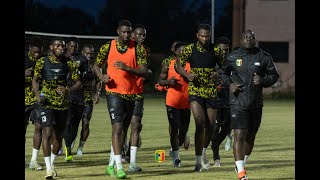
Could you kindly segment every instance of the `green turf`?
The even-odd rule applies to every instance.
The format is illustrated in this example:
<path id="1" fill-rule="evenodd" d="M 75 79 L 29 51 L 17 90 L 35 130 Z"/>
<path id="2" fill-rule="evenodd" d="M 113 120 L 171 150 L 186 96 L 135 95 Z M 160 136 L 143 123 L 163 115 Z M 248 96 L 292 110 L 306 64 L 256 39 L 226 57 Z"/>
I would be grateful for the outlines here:
<path id="1" fill-rule="evenodd" d="M 166 111 L 163 98 L 145 98 L 145 106 L 143 120 L 143 128 L 141 133 L 142 139 L 142 147 L 138 149 L 137 160 L 138 165 L 144 170 L 142 172 L 132 173 L 127 172 L 128 163 L 123 164 L 127 174 L 127 179 L 143 179 L 148 180 L 161 179 L 165 180 L 190 179 L 211 179 L 224 180 L 237 179 L 234 169 L 234 161 L 232 153 L 232 148 L 229 152 L 224 150 L 224 141 L 220 147 L 221 167 L 211 167 L 208 171 L 204 171 L 200 173 L 193 173 L 194 166 L 195 162 L 194 141 L 193 137 L 195 128 L 193 117 L 191 119 L 189 133 L 191 140 L 191 150 L 186 150 L 182 149 L 180 155 L 182 162 L 182 168 L 172 168 L 172 162 L 168 156 L 170 145 L 168 131 L 168 121 L 166 115 Z M 255 146 L 246 166 L 247 172 L 249 179 L 295 179 L 295 115 L 295 100 L 265 100 L 265 104 L 263 114 L 261 126 L 256 138 Z M 111 138 L 111 126 L 108 114 L 106 110 L 106 101 L 102 98 L 100 104 L 95 106 L 91 123 L 91 132 L 83 150 L 83 157 L 74 156 L 74 162 L 68 163 L 64 161 L 64 156 L 57 157 L 55 165 L 58 175 L 57 179 L 94 180 L 111 179 L 115 179 L 104 174 L 109 157 Z M 29 170 L 27 164 L 30 161 L 32 150 L 33 124 L 29 124 L 26 137 L 26 153 L 27 161 L 25 171 L 25 180 L 34 180 L 43 179 L 46 174 L 46 170 L 38 171 Z M 161 163 L 156 162 L 154 154 L 155 150 L 166 150 L 166 161 Z M 38 162 L 45 168 L 42 149 L 41 147 L 39 155 Z M 207 154 L 213 164 L 212 152 L 209 146 Z M 78 136 L 73 152 L 74 154 L 79 142 Z"/>

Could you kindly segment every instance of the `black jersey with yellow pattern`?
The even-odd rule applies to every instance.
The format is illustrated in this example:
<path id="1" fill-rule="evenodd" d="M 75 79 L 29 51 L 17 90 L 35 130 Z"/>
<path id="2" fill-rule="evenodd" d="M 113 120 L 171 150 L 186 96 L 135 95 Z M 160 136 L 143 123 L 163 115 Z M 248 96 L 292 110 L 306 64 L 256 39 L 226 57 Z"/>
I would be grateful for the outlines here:
<path id="1" fill-rule="evenodd" d="M 147 64 L 149 64 L 151 59 L 151 51 L 149 47 L 144 44 L 140 43 L 138 44 L 140 44 L 144 47 L 146 54 L 147 60 Z"/>
<path id="2" fill-rule="evenodd" d="M 46 80 L 42 78 L 42 72 L 44 68 L 45 61 L 45 57 L 42 57 L 42 58 L 38 60 L 35 66 L 34 75 L 40 79 L 39 84 L 39 86 L 43 88 L 39 89 L 39 92 L 43 93 L 45 98 L 43 106 L 47 108 L 50 108 L 56 110 L 64 110 L 68 109 L 68 105 L 66 96 L 64 94 L 62 95 L 58 94 L 56 90 L 57 86 L 60 84 L 66 85 L 66 80 Z M 77 63 L 76 62 L 71 60 L 72 59 L 67 59 L 66 63 L 69 69 L 69 73 L 71 73 L 71 78 L 74 79 L 79 79 Z M 62 63 L 49 56 L 47 56 L 49 60 L 49 62 L 54 64 L 58 63 Z"/>
<path id="3" fill-rule="evenodd" d="M 198 77 L 197 81 L 193 82 L 189 82 L 189 88 L 188 86 L 189 95 L 193 95 L 202 97 L 203 98 L 207 98 L 209 99 L 216 98 L 217 94 L 217 83 L 211 80 L 210 76 L 213 71 L 216 71 L 215 68 L 198 68 L 190 67 L 190 73 L 193 74 L 198 75 Z M 197 42 L 198 43 L 192 43 L 184 47 L 183 51 L 180 57 L 180 62 L 182 66 L 185 66 L 186 62 L 188 62 L 192 54 L 192 49 L 193 51 L 194 46 L 196 46 L 196 50 L 201 53 L 208 51 L 205 49 Z M 224 59 L 223 56 L 222 50 L 217 46 L 210 46 L 210 51 L 213 51 L 214 56 L 212 57 L 213 61 L 215 59 L 218 64 L 223 64 Z"/>
<path id="4" fill-rule="evenodd" d="M 73 59 L 78 63 L 78 67 L 79 73 L 81 79 L 82 87 L 80 90 L 74 91 L 68 94 L 68 99 L 69 103 L 80 105 L 89 104 L 93 104 L 93 92 L 95 84 L 95 82 L 99 81 L 99 79 L 94 75 L 93 66 L 94 61 L 88 61 L 86 57 L 82 55 L 80 55 Z M 68 86 L 72 86 L 75 82 L 71 80 L 68 81 Z"/>
<path id="5" fill-rule="evenodd" d="M 81 80 L 81 81 L 83 85 L 84 101 L 87 104 L 92 104 L 93 102 L 93 95 L 95 92 L 96 86 L 95 88 L 96 84 L 96 83 L 100 81 L 96 76 L 94 80 L 92 80 L 94 81 L 85 79 Z"/>
<path id="6" fill-rule="evenodd" d="M 162 61 L 162 66 L 169 66 L 171 61 L 174 57 L 175 56 L 171 55 L 167 57 Z"/>
<path id="7" fill-rule="evenodd" d="M 104 64 L 106 64 L 106 63 L 110 49 L 111 43 L 111 41 L 109 41 L 102 45 L 98 52 L 96 59 L 96 65 L 97 63 L 100 67 Z M 148 59 L 146 51 L 143 45 L 139 43 L 135 42 L 136 57 L 137 61 L 137 65 L 148 65 Z M 127 95 L 112 92 L 106 91 L 106 94 L 114 94 L 119 96 L 127 100 L 136 100 L 144 98 L 142 94 L 129 94 L 131 95 L 125 94 Z M 116 38 L 116 47 L 119 53 L 125 53 L 127 50 L 128 49 L 128 45 L 125 45 L 121 46 L 118 41 Z"/>
<path id="8" fill-rule="evenodd" d="M 32 77 L 25 77 L 25 105 L 27 106 L 32 105 L 36 103 L 36 98 L 34 93 L 32 89 Z M 30 51 L 27 53 L 26 54 L 26 61 L 32 62 L 33 65 L 34 62 L 34 64 L 36 63 L 38 59 L 40 59 L 41 58 L 36 59 L 32 57 Z M 31 63 L 26 62 L 29 64 L 31 64 Z M 29 66 L 28 68 L 30 68 Z"/>
<path id="9" fill-rule="evenodd" d="M 93 104 L 93 94 L 95 93 L 96 89 L 96 84 L 100 81 L 98 77 L 93 74 L 95 73 L 89 73 L 93 75 L 94 76 L 90 77 L 84 76 L 81 81 L 83 85 L 84 101 L 87 104 Z M 88 71 L 93 72 L 93 65 L 94 61 L 87 61 L 86 66 L 85 68 L 84 66 L 85 71 L 90 72 Z"/>

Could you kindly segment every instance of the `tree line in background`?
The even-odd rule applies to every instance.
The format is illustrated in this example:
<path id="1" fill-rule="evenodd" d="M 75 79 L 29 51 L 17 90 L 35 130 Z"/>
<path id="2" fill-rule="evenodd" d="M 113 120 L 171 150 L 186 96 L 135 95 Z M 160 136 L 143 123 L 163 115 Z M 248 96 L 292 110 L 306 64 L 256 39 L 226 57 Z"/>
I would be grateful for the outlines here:
<path id="1" fill-rule="evenodd" d="M 151 48 L 152 52 L 156 52 L 169 53 L 171 43 L 175 40 L 179 40 L 189 42 L 196 40 L 195 34 L 198 23 L 206 23 L 211 24 L 211 0 L 205 0 L 198 4 L 201 1 L 192 1 L 189 8 L 181 8 L 185 0 L 163 0 L 159 1 L 141 0 L 130 1 L 122 0 L 106 0 L 106 5 L 98 13 L 97 22 L 94 17 L 77 8 L 73 8 L 64 6 L 57 8 L 51 8 L 42 3 L 31 0 L 26 0 L 25 7 L 25 30 L 29 31 L 66 34 L 87 35 L 116 36 L 117 22 L 121 19 L 127 19 L 131 21 L 133 25 L 138 23 L 146 26 L 147 30 L 147 35 L 146 44 Z M 228 4 L 224 8 L 224 13 L 220 16 L 219 20 L 215 20 L 215 37 L 223 35 L 231 38 L 232 28 L 232 1 L 228 0 Z M 192 8 L 197 6 L 197 11 Z"/>

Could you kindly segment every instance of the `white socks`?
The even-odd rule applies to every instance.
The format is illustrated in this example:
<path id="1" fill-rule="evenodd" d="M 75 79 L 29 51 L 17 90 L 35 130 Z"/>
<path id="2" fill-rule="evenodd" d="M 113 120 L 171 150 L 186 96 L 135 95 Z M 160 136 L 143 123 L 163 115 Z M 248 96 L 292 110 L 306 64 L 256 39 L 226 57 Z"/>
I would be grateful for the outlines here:
<path id="1" fill-rule="evenodd" d="M 114 157 L 114 153 L 112 143 L 111 146 L 111 150 L 109 160 L 109 166 L 114 166 L 115 158 Z"/>
<path id="2" fill-rule="evenodd" d="M 39 150 L 33 148 L 32 153 L 31 161 L 37 161 L 38 154 Z"/>
<path id="3" fill-rule="evenodd" d="M 136 162 L 136 156 L 138 147 L 136 146 L 131 146 L 130 149 L 130 164 L 135 164 Z"/>
<path id="4" fill-rule="evenodd" d="M 244 161 L 243 160 L 239 160 L 235 162 L 235 163 L 237 167 L 238 173 L 241 173 L 239 172 L 244 171 Z"/>
<path id="5" fill-rule="evenodd" d="M 114 155 L 115 162 L 117 167 L 117 170 L 124 168 L 122 166 L 122 160 L 121 155 Z"/>
<path id="6" fill-rule="evenodd" d="M 56 155 L 52 153 L 51 154 L 51 165 L 53 165 L 57 155 Z"/>
<path id="7" fill-rule="evenodd" d="M 51 160 L 49 159 L 51 159 L 49 155 L 48 157 L 44 157 L 44 159 L 46 166 L 47 172 L 51 170 L 52 170 L 51 165 Z"/>

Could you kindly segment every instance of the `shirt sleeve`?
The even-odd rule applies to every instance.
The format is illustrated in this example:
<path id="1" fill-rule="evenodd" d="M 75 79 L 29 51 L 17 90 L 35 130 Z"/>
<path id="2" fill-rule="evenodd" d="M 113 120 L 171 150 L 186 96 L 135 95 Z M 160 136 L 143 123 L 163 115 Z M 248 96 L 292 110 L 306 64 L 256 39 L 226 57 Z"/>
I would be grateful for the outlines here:
<path id="1" fill-rule="evenodd" d="M 217 46 L 214 47 L 214 52 L 217 59 L 217 62 L 220 69 L 221 67 L 224 63 L 224 59 L 225 59 L 223 55 L 223 52 L 221 48 Z"/>
<path id="2" fill-rule="evenodd" d="M 140 43 L 137 43 L 136 49 L 137 63 L 139 65 L 147 65 L 148 63 L 147 51 L 146 50 Z"/>
<path id="3" fill-rule="evenodd" d="M 276 67 L 273 62 L 272 56 L 268 54 L 264 56 L 264 62 L 266 63 L 265 68 L 265 72 L 266 76 L 264 78 L 263 76 L 262 86 L 266 88 L 271 86 L 277 82 L 279 78 L 279 74 Z"/>
<path id="4" fill-rule="evenodd" d="M 71 79 L 75 80 L 78 79 L 79 79 L 79 75 L 78 71 L 79 72 L 77 63 L 75 61 L 69 60 L 67 63 L 68 66 L 70 70 L 71 75 Z"/>
<path id="5" fill-rule="evenodd" d="M 185 46 L 181 54 L 180 59 L 180 64 L 183 66 L 185 66 L 186 62 L 188 62 L 190 58 L 192 53 L 192 49 L 194 45 L 195 44 L 190 44 L 186 46 Z"/>
<path id="6" fill-rule="evenodd" d="M 222 63 L 220 67 L 218 70 L 219 76 L 223 82 L 223 84 L 225 84 L 228 88 L 231 83 L 232 83 L 232 79 L 230 78 L 231 74 L 232 67 L 230 61 L 231 58 L 229 57 L 232 55 L 227 55 L 227 57 L 225 57 L 225 61 L 223 61 L 223 65 Z"/>
<path id="7" fill-rule="evenodd" d="M 167 57 L 162 61 L 162 65 L 165 66 L 169 66 L 170 61 L 173 59 L 173 55 L 171 55 Z"/>
<path id="8" fill-rule="evenodd" d="M 102 45 L 98 52 L 96 59 L 95 63 L 96 62 L 101 68 L 101 66 L 107 58 L 110 50 L 111 41 L 108 41 L 106 44 Z"/>
<path id="9" fill-rule="evenodd" d="M 38 78 L 41 79 L 39 78 L 43 78 L 42 77 L 41 73 L 44 65 L 44 58 L 46 57 L 43 57 L 39 59 L 36 63 L 34 71 L 34 75 Z"/>

